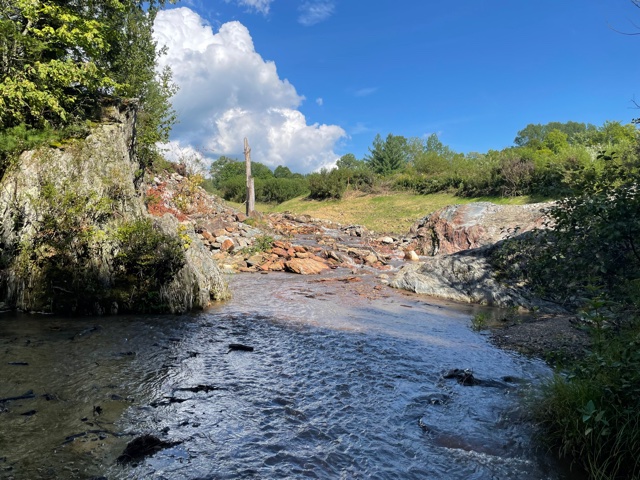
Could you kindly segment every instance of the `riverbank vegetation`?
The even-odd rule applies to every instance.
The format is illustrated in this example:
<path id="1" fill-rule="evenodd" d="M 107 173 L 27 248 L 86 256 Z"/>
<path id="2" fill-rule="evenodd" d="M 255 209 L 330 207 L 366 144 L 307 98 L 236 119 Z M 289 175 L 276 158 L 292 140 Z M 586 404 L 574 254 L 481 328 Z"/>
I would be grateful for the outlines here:
<path id="1" fill-rule="evenodd" d="M 623 153 L 601 154 L 602 167 L 581 179 L 580 193 L 564 197 L 549 210 L 553 228 L 506 242 L 495 254 L 494 263 L 505 277 L 523 282 L 542 297 L 579 312 L 583 323 L 593 334 L 593 348 L 580 360 L 560 371 L 546 387 L 533 412 L 544 430 L 545 439 L 559 455 L 570 459 L 588 472 L 593 479 L 639 478 L 640 469 L 636 454 L 640 449 L 640 246 L 637 241 L 640 236 L 640 159 L 636 148 Z"/>

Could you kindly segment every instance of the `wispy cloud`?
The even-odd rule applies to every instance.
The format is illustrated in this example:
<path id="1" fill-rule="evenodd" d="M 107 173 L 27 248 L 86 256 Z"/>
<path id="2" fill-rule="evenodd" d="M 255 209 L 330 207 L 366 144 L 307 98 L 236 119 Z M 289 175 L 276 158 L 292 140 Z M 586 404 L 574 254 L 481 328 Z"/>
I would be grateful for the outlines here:
<path id="1" fill-rule="evenodd" d="M 373 131 L 373 129 L 362 122 L 357 122 L 350 130 L 350 134 L 352 135 L 356 135 L 366 133 Z"/>
<path id="2" fill-rule="evenodd" d="M 323 98 L 320 97 L 316 99 L 316 102 L 318 106 L 322 106 L 323 104 Z"/>
<path id="3" fill-rule="evenodd" d="M 354 94 L 357 97 L 363 97 L 368 96 L 374 93 L 378 90 L 378 87 L 367 87 L 355 91 Z"/>
<path id="4" fill-rule="evenodd" d="M 329 18 L 335 12 L 335 6 L 332 1 L 323 0 L 319 1 L 308 1 L 303 3 L 299 8 L 300 14 L 298 18 L 299 23 L 305 26 L 311 26 L 321 22 Z"/>
<path id="5" fill-rule="evenodd" d="M 239 5 L 244 6 L 251 10 L 254 10 L 263 14 L 266 15 L 269 13 L 271 2 L 272 4 L 273 0 L 234 0 Z M 229 3 L 233 0 L 224 0 Z"/>

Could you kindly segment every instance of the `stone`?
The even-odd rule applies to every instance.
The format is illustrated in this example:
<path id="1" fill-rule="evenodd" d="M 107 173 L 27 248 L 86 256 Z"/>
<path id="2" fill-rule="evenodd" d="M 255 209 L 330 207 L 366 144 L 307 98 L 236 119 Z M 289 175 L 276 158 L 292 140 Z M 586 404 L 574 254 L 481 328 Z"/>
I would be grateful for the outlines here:
<path id="1" fill-rule="evenodd" d="M 404 259 L 408 261 L 419 261 L 419 257 L 415 251 L 413 250 L 407 250 L 404 255 Z"/>
<path id="2" fill-rule="evenodd" d="M 379 237 L 378 241 L 385 244 L 390 244 L 394 243 L 394 239 L 392 237 L 388 236 L 385 236 L 380 238 Z"/>
<path id="3" fill-rule="evenodd" d="M 288 257 L 289 255 L 288 251 L 282 248 L 278 247 L 275 247 L 271 249 L 271 252 L 275 254 L 280 257 Z"/>
<path id="4" fill-rule="evenodd" d="M 306 259 L 295 258 L 284 263 L 286 270 L 296 273 L 304 275 L 314 274 L 318 274 L 331 268 L 324 263 L 313 259 L 308 258 Z"/>
<path id="5" fill-rule="evenodd" d="M 417 293 L 465 303 L 475 303 L 499 307 L 520 307 L 531 310 L 535 308 L 545 311 L 557 311 L 558 307 L 537 298 L 526 290 L 515 285 L 506 285 L 497 280 L 488 258 L 492 247 L 484 247 L 476 249 L 464 251 L 449 255 L 441 255 L 427 258 L 422 262 L 413 262 L 402 267 L 395 275 L 390 283 L 391 287 L 403 289 Z"/>
<path id="6" fill-rule="evenodd" d="M 222 242 L 221 247 L 220 249 L 223 251 L 228 251 L 226 252 L 232 251 L 235 247 L 234 243 L 231 239 L 227 238 Z"/>
<path id="7" fill-rule="evenodd" d="M 441 254 L 450 254 L 493 244 L 501 240 L 538 228 L 546 228 L 547 219 L 544 210 L 553 204 L 545 203 L 521 205 L 498 205 L 488 202 L 475 202 L 462 205 L 453 205 L 445 207 L 416 222 L 411 228 L 409 234 L 412 247 L 419 254 L 431 256 Z"/>

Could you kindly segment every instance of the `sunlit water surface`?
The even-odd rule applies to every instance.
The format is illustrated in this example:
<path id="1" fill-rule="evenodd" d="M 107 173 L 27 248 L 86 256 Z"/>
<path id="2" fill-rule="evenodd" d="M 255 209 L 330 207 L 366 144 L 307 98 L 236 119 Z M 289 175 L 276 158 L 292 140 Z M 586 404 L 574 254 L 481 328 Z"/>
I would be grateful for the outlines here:
<path id="1" fill-rule="evenodd" d="M 494 348 L 483 335 L 469 329 L 470 310 L 384 289 L 363 297 L 375 284 L 341 282 L 333 272 L 323 278 L 337 281 L 320 282 L 288 274 L 241 275 L 230 278 L 234 299 L 207 312 L 190 316 L 145 316 L 72 319 L 5 314 L 0 317 L 0 399 L 19 396 L 29 397 L 0 403 L 0 478 L 31 479 L 67 478 L 156 479 L 320 478 L 327 479 L 568 479 L 550 458 L 534 448 L 532 427 L 522 418 L 521 398 L 551 372 L 540 362 Z M 129 441 L 148 432 L 174 445 L 134 463 L 122 464 L 115 461 Z M 496 382 L 487 386 L 463 386 L 441 375 L 451 368 L 471 369 L 477 378 Z M 228 351 L 231 342 L 253 346 L 254 352 Z"/>

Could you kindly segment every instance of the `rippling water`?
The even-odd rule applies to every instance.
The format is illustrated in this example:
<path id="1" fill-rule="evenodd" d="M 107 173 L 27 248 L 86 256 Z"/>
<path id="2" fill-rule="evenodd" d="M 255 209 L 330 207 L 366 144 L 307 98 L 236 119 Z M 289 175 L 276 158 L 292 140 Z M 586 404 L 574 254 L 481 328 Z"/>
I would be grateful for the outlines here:
<path id="1" fill-rule="evenodd" d="M 469 330 L 470 311 L 387 290 L 375 291 L 366 282 L 315 282 L 292 274 L 240 275 L 232 279 L 233 300 L 202 314 L 180 317 L 131 317 L 75 319 L 5 315 L 0 318 L 0 399 L 33 393 L 33 398 L 0 402 L 0 474 L 0 478 L 216 479 L 257 478 L 395 479 L 559 479 L 558 466 L 533 448 L 531 428 L 520 417 L 518 404 L 530 384 L 536 384 L 550 372 L 542 363 L 493 348 L 485 337 Z M 146 432 L 176 444 L 134 464 L 120 465 L 115 461 L 129 441 Z M 495 382 L 489 386 L 466 387 L 441 377 L 444 371 L 454 368 L 471 368 L 477 378 Z M 228 351 L 230 342 L 254 346 L 254 352 Z"/>

